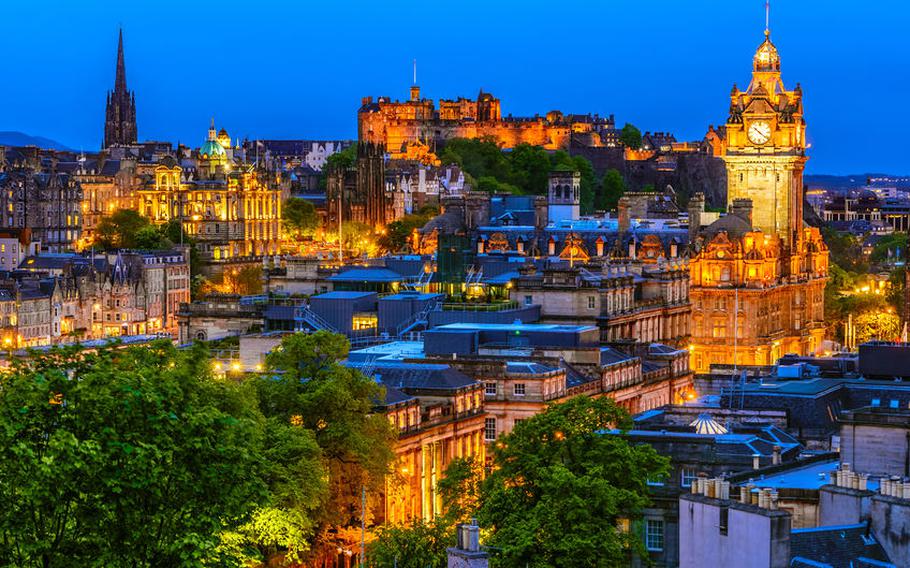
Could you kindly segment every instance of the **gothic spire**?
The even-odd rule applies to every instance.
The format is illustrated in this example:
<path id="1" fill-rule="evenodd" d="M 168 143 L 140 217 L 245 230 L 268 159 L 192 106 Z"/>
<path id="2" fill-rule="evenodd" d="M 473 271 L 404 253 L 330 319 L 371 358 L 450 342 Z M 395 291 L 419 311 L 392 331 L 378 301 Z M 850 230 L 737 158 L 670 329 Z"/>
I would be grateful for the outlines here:
<path id="1" fill-rule="evenodd" d="M 115 83 L 113 91 L 109 91 L 106 98 L 105 127 L 103 148 L 108 148 L 115 145 L 126 145 L 135 144 L 137 139 L 135 100 L 134 93 L 130 93 L 127 89 L 122 29 L 119 30 Z"/>
<path id="2" fill-rule="evenodd" d="M 127 90 L 125 65 L 123 49 L 123 44 L 122 27 L 119 31 L 118 49 L 116 69 L 115 88 L 115 92 L 126 92 Z"/>

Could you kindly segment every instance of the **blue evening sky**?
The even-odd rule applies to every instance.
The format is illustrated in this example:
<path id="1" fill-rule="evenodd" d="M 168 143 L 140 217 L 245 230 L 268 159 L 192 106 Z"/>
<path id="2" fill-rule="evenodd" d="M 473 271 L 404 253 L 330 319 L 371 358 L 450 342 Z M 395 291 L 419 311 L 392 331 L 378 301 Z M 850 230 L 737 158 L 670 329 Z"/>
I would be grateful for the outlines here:
<path id="1" fill-rule="evenodd" d="M 355 138 L 357 108 L 363 95 L 407 97 L 413 57 L 418 60 L 418 78 L 425 97 L 475 96 L 480 87 L 501 97 L 503 114 L 532 115 L 554 109 L 577 113 L 615 114 L 618 123 L 632 122 L 644 130 L 670 130 L 680 139 L 701 139 L 708 125 L 725 121 L 731 84 L 748 84 L 752 54 L 763 38 L 764 4 L 763 0 L 635 0 L 494 2 L 469 0 L 396 2 L 231 0 L 130 2 L 74 1 L 15 2 L 0 0 L 0 49 L 4 55 L 3 86 L 0 90 L 0 128 L 53 138 L 74 148 L 97 149 L 102 136 L 104 92 L 113 86 L 117 29 L 123 24 L 129 87 L 137 92 L 139 138 L 202 143 L 211 115 L 234 136 L 277 138 Z M 882 172 L 908 174 L 907 147 L 910 43 L 907 39 L 910 4 L 896 0 L 778 0 L 772 3 L 771 34 L 781 53 L 783 78 L 789 89 L 799 80 L 804 90 L 812 173 Z"/>

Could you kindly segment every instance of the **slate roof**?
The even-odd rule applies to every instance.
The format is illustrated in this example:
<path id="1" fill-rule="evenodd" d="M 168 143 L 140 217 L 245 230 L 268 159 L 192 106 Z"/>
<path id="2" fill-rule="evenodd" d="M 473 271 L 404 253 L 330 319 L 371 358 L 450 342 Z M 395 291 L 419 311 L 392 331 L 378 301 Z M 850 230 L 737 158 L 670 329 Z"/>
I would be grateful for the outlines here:
<path id="1" fill-rule="evenodd" d="M 863 558 L 886 563 L 878 565 L 896 567 L 888 558 L 866 523 L 854 525 L 834 526 L 792 530 L 791 539 L 791 567 L 815 567 L 822 566 L 832 568 L 854 568 L 862 564 Z"/>
<path id="2" fill-rule="evenodd" d="M 409 389 L 420 390 L 431 390 L 452 391 L 473 385 L 478 382 L 463 373 L 443 364 L 427 364 L 378 361 L 373 367 L 372 375 L 380 382 L 387 387 L 392 387 L 405 391 Z M 352 367 L 359 368 L 365 366 L 365 362 L 347 362 L 346 364 Z"/>

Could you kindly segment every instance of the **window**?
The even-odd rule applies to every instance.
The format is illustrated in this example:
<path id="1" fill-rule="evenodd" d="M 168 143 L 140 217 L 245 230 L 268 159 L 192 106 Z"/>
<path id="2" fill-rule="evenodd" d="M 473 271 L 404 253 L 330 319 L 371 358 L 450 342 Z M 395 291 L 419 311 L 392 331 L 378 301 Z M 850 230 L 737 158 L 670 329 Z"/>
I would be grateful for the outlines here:
<path id="1" fill-rule="evenodd" d="M 681 470 L 681 478 L 680 483 L 682 487 L 691 487 L 692 484 L 697 477 L 696 469 L 692 467 L 683 467 Z"/>
<path id="2" fill-rule="evenodd" d="M 871 406 L 874 407 L 879 407 L 881 406 L 881 402 L 880 399 L 876 398 L 873 398 L 871 401 Z"/>
<path id="3" fill-rule="evenodd" d="M 647 519 L 645 527 L 645 543 L 648 551 L 662 551 L 664 547 L 664 524 L 663 520 L 655 519 Z"/>
<path id="4" fill-rule="evenodd" d="M 525 305 L 532 305 L 533 300 L 533 296 L 529 295 L 525 295 L 524 297 L 524 301 Z"/>
<path id="5" fill-rule="evenodd" d="M 593 296 L 588 296 L 587 299 L 587 303 L 588 309 L 594 309 L 596 304 L 596 298 Z"/>
<path id="6" fill-rule="evenodd" d="M 497 432 L 496 431 L 496 418 L 486 418 L 485 421 L 484 436 L 486 441 L 495 441 Z"/>
<path id="7" fill-rule="evenodd" d="M 719 511 L 719 531 L 721 535 L 728 535 L 728 523 L 729 511 L 728 507 L 721 507 Z"/>
<path id="8" fill-rule="evenodd" d="M 485 394 L 488 396 L 495 396 L 497 393 L 497 386 L 495 382 L 485 382 Z"/>
<path id="9" fill-rule="evenodd" d="M 526 392 L 525 385 L 524 383 L 515 383 L 513 386 L 513 391 L 516 396 L 524 396 Z"/>
<path id="10" fill-rule="evenodd" d="M 664 481 L 662 478 L 658 478 L 654 479 L 648 478 L 645 483 L 649 486 L 655 486 L 657 487 L 664 486 Z"/>

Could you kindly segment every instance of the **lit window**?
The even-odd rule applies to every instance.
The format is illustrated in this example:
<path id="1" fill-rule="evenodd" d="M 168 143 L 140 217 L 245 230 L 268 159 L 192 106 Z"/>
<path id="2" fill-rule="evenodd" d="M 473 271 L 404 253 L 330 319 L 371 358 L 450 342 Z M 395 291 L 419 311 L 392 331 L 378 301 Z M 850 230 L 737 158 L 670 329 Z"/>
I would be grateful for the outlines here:
<path id="1" fill-rule="evenodd" d="M 496 382 L 485 382 L 485 394 L 488 396 L 496 396 L 497 392 Z"/>
<path id="2" fill-rule="evenodd" d="M 662 551 L 664 547 L 664 524 L 663 520 L 647 519 L 646 522 L 645 543 L 648 551 Z"/>
<path id="3" fill-rule="evenodd" d="M 526 392 L 525 385 L 524 383 L 515 383 L 513 386 L 513 391 L 516 396 L 524 396 Z"/>
<path id="4" fill-rule="evenodd" d="M 496 418 L 486 418 L 485 421 L 484 435 L 486 441 L 495 441 L 497 436 L 496 423 Z"/>

